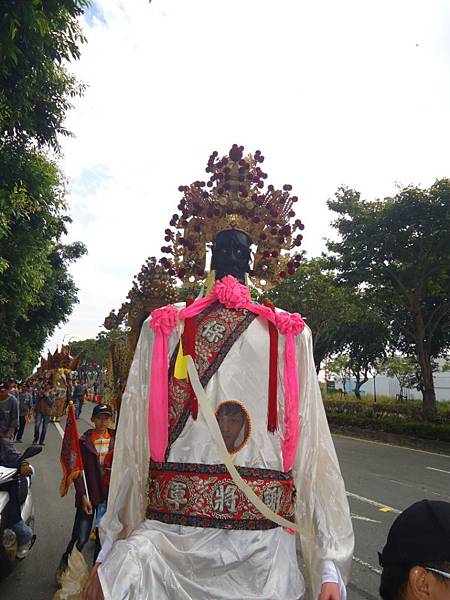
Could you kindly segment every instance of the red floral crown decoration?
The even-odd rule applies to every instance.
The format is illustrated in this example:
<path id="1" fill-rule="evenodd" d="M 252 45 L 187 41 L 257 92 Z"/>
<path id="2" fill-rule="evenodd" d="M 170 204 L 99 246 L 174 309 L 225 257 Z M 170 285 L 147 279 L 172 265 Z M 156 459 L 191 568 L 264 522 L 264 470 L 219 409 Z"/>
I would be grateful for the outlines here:
<path id="1" fill-rule="evenodd" d="M 178 206 L 180 213 L 172 216 L 169 228 L 165 230 L 165 240 L 169 244 L 160 248 L 163 253 L 171 256 L 162 258 L 161 263 L 168 271 L 170 275 L 177 276 L 186 283 L 205 279 L 206 248 L 221 231 L 235 229 L 245 232 L 257 247 L 253 267 L 249 274 L 256 286 L 268 290 L 296 270 L 300 264 L 300 252 L 294 250 L 301 245 L 303 225 L 299 219 L 291 223 L 295 213 L 292 207 L 299 198 L 290 195 L 292 185 L 284 185 L 281 191 L 269 185 L 264 189 L 267 176 L 259 166 L 265 160 L 258 149 L 254 155 L 243 156 L 244 147 L 234 144 L 228 155 L 218 159 L 218 152 L 213 152 L 208 161 L 206 172 L 211 174 L 208 182 L 196 181 L 189 186 L 180 186 L 178 190 L 184 194 Z"/>

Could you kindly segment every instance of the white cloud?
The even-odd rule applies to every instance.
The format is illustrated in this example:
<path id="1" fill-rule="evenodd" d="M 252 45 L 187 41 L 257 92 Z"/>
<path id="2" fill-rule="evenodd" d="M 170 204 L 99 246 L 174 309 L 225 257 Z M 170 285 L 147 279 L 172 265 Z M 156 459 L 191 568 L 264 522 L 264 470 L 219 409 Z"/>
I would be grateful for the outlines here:
<path id="1" fill-rule="evenodd" d="M 71 203 L 74 220 L 69 239 L 82 239 L 90 252 L 72 269 L 81 295 L 70 321 L 48 342 L 51 348 L 69 334 L 81 339 L 95 334 L 109 309 L 120 306 L 147 255 L 159 254 L 164 230 L 179 200 L 178 186 L 202 177 L 208 156 L 213 149 L 225 154 L 235 141 L 252 151 L 260 148 L 266 157 L 265 167 L 273 184 L 291 183 L 299 197 L 298 212 L 305 224 L 304 247 L 312 256 L 324 250 L 323 236 L 330 234 L 329 223 L 332 217 L 325 203 L 341 183 L 357 188 L 368 198 L 393 194 L 395 182 L 429 185 L 437 177 L 448 176 L 449 100 L 449 8 L 443 0 L 316 1 L 220 0 L 152 0 L 98 0 L 84 28 L 89 42 L 82 48 L 82 59 L 72 69 L 90 85 L 84 97 L 77 102 L 66 123 L 77 137 L 64 141 L 64 170 L 74 183 Z M 90 182 L 90 178 L 97 168 L 102 177 Z"/>

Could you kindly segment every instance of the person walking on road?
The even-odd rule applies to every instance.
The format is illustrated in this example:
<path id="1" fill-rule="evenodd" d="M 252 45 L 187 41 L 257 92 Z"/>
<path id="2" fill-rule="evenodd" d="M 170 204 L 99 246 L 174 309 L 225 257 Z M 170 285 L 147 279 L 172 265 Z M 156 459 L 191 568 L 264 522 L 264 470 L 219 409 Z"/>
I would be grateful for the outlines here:
<path id="1" fill-rule="evenodd" d="M 29 385 L 20 385 L 19 388 L 19 425 L 15 432 L 16 438 L 16 442 L 22 442 L 22 438 L 26 424 L 26 419 L 29 415 L 32 407 L 32 397 L 30 391 Z"/>
<path id="2" fill-rule="evenodd" d="M 79 380 L 76 381 L 73 391 L 73 399 L 75 407 L 75 411 L 76 419 L 78 420 L 81 414 L 83 405 L 84 389 Z"/>
<path id="3" fill-rule="evenodd" d="M 96 533 L 94 563 L 101 549 L 98 531 L 99 523 L 106 510 L 115 439 L 115 430 L 108 428 L 113 414 L 111 407 L 105 403 L 94 406 L 91 419 L 94 425 L 94 429 L 88 429 L 80 438 L 80 450 L 82 457 L 88 491 L 81 476 L 74 481 L 76 493 L 75 501 L 76 512 L 71 539 L 61 559 L 56 576 L 58 583 L 60 583 L 61 577 L 68 564 L 68 558 L 75 544 L 80 553 L 88 540 L 95 519 Z"/>
<path id="4" fill-rule="evenodd" d="M 54 395 L 52 392 L 52 386 L 49 382 L 44 385 L 44 390 L 37 394 L 35 405 L 35 427 L 33 444 L 45 445 L 45 440 L 52 409 L 55 400 Z"/>
<path id="5" fill-rule="evenodd" d="M 378 559 L 383 569 L 380 584 L 380 595 L 383 600 L 450 600 L 450 502 L 423 500 L 413 504 L 397 517 L 390 529 L 386 544 Z"/>

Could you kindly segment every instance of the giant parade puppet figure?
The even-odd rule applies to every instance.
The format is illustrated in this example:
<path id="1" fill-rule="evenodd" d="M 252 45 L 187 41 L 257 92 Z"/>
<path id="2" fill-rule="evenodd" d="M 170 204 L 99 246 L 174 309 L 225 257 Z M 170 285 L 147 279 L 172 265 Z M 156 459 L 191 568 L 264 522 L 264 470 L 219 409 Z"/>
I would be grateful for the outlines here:
<path id="1" fill-rule="evenodd" d="M 166 237 L 162 262 L 169 274 L 190 283 L 205 280 L 206 245 L 212 244 L 211 270 L 206 282 L 207 293 L 193 301 L 156 309 L 143 324 L 122 401 L 107 512 L 102 522 L 103 549 L 83 593 L 84 599 L 131 600 L 297 600 L 304 597 L 306 585 L 298 564 L 295 533 L 299 533 L 304 563 L 313 598 L 323 600 L 345 600 L 354 540 L 345 488 L 324 411 L 313 358 L 311 333 L 299 314 L 289 314 L 268 304 L 253 303 L 247 282 L 257 289 L 268 289 L 298 268 L 301 222 L 296 220 L 289 185 L 278 191 L 271 185 L 264 191 L 266 175 L 258 165 L 264 160 L 260 152 L 244 157 L 242 147 L 234 146 L 227 157 L 210 156 L 207 169 L 211 180 L 182 187 L 181 214 L 173 216 Z"/>

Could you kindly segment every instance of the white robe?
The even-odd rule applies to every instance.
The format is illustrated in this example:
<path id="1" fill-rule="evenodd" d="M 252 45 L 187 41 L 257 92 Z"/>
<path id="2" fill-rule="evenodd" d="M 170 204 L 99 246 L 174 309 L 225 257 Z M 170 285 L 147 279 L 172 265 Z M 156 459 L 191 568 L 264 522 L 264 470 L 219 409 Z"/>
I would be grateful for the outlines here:
<path id="1" fill-rule="evenodd" d="M 147 427 L 149 384 L 153 336 L 148 319 L 143 325 L 123 398 L 116 441 L 107 513 L 101 523 L 103 549 L 98 560 L 103 562 L 98 571 L 105 600 L 297 600 L 303 596 L 306 587 L 296 557 L 295 536 L 279 528 L 254 531 L 228 530 L 175 525 L 145 519 L 146 494 L 149 460 Z M 318 595 L 324 566 L 334 563 L 344 580 L 348 580 L 354 543 L 353 532 L 344 484 L 326 418 L 314 365 L 310 329 L 306 328 L 296 339 L 299 382 L 300 439 L 293 471 L 297 492 L 296 521 L 300 523 L 302 552 L 315 599 Z M 241 466 L 282 470 L 281 450 L 284 396 L 283 389 L 284 335 L 279 335 L 278 414 L 279 431 L 274 434 L 267 431 L 267 408 L 269 365 L 269 338 L 267 322 L 261 318 L 256 318 L 235 343 L 205 389 L 215 411 L 222 401 L 237 400 L 244 405 L 251 418 L 251 435 L 243 448 L 233 455 L 235 464 Z M 189 417 L 184 429 L 171 448 L 168 461 L 210 464 L 221 464 L 220 458 L 203 417 L 200 413 L 196 421 Z M 169 354 L 173 353 L 181 333 L 179 328 L 169 339 Z"/>

